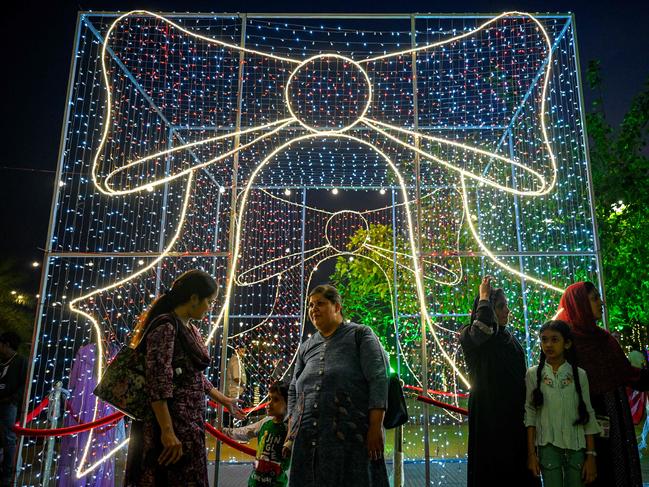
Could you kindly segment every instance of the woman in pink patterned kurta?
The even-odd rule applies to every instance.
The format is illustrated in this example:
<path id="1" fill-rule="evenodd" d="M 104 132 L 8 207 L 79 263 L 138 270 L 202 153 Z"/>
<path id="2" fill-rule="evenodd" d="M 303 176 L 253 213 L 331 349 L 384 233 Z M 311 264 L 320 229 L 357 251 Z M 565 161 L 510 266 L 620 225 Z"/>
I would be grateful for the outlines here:
<path id="1" fill-rule="evenodd" d="M 190 319 L 202 319 L 209 309 L 216 295 L 217 286 L 212 277 L 203 271 L 193 270 L 185 273 L 176 280 L 169 291 L 157 299 L 136 329 L 134 335 L 134 345 L 144 340 L 139 349 L 146 354 L 146 382 L 153 415 L 145 421 L 132 423 L 125 479 L 126 486 L 172 486 L 203 487 L 208 485 L 204 422 L 205 414 L 206 394 L 226 407 L 237 417 L 243 417 L 235 399 L 222 395 L 203 374 L 203 370 L 209 365 L 210 357 L 197 328 L 190 323 Z"/>

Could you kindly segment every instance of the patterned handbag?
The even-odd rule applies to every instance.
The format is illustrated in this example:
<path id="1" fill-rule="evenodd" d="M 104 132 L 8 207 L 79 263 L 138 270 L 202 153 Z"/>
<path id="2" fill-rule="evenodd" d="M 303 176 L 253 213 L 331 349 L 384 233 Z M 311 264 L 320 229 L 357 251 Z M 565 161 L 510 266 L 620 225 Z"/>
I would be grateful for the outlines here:
<path id="1" fill-rule="evenodd" d="M 154 324 L 160 324 L 155 318 L 150 324 L 137 347 L 124 346 L 108 365 L 94 391 L 95 396 L 135 420 L 142 421 L 153 416 L 152 410 L 145 387 L 146 380 L 145 375 L 145 354 L 138 350 Z"/>
<path id="2" fill-rule="evenodd" d="M 152 415 L 152 411 L 145 388 L 145 373 L 144 354 L 129 346 L 124 346 L 107 366 L 101 379 L 94 390 L 95 396 L 137 421 L 145 420 Z"/>

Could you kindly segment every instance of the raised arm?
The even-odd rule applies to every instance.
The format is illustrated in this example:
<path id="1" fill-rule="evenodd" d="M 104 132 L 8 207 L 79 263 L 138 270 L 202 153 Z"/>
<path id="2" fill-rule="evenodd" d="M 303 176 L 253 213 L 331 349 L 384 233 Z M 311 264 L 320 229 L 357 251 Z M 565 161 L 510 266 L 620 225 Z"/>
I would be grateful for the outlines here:
<path id="1" fill-rule="evenodd" d="M 232 438 L 238 441 L 249 441 L 257 436 L 263 424 L 273 419 L 269 417 L 266 417 L 252 424 L 245 426 L 237 428 L 222 428 L 223 433 Z"/>
<path id="2" fill-rule="evenodd" d="M 475 314 L 472 318 L 472 322 L 461 329 L 460 334 L 460 341 L 465 351 L 478 347 L 485 343 L 495 334 L 498 325 L 493 307 L 490 301 L 492 276 L 484 277 L 479 290 L 479 300 Z"/>

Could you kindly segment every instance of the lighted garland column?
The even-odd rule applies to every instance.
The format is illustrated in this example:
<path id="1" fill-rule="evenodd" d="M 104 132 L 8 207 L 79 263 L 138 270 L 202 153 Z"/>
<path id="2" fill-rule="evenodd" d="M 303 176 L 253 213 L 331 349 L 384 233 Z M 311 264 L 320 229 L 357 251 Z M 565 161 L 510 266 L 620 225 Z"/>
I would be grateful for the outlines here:
<path id="1" fill-rule="evenodd" d="M 237 204 L 238 173 L 239 165 L 239 151 L 235 151 L 233 158 L 232 181 L 231 191 L 229 227 L 228 256 L 226 272 L 226 290 L 230 284 L 234 289 L 235 283 L 228 283 L 229 278 L 236 279 L 232 268 L 236 269 L 238 263 L 233 259 L 235 244 Z M 226 372 L 228 353 L 229 318 L 232 301 L 225 303 L 222 325 L 222 335 L 220 369 L 220 391 L 226 395 Z M 240 144 L 241 117 L 243 96 L 242 90 L 245 66 L 245 51 L 241 50 L 239 54 L 239 64 L 237 90 L 237 111 L 235 123 L 236 134 L 234 140 L 234 148 L 238 148 Z M 217 441 L 215 448 L 215 463 L 214 470 L 215 474 L 214 485 L 218 487 L 221 456 L 221 442 Z M 245 49 L 246 37 L 247 14 L 239 14 L 241 25 L 240 47 Z M 223 420 L 223 408 L 219 408 L 217 415 L 217 427 L 221 429 Z"/>
<path id="2" fill-rule="evenodd" d="M 421 202 L 421 180 L 420 153 L 415 152 L 415 187 L 416 209 L 416 249 L 417 253 L 415 257 L 419 263 L 419 269 L 423 269 L 423 258 L 421 254 L 422 213 Z M 420 315 L 421 339 L 421 367 L 423 389 L 422 395 L 428 396 L 429 383 L 428 372 L 428 356 L 427 345 L 428 329 L 426 316 Z M 424 425 L 424 443 L 425 477 L 426 485 L 430 485 L 430 456 L 429 433 L 430 412 L 428 403 L 423 403 Z M 416 52 L 412 51 L 411 56 L 412 66 L 411 71 L 413 95 L 413 130 L 418 133 L 418 104 L 417 59 Z M 417 47 L 416 36 L 416 15 L 411 15 L 410 21 L 411 45 L 413 49 Z M 420 149 L 420 138 L 415 135 L 415 148 Z M 428 313 L 427 301 L 425 308 L 420 308 L 420 313 Z M 426 295 L 421 298 L 426 300 Z M 422 293 L 424 289 L 422 285 Z"/>
<path id="3" fill-rule="evenodd" d="M 399 310 L 398 289 L 397 266 L 397 237 L 396 206 L 395 191 L 392 187 L 390 190 L 392 206 L 391 212 L 392 224 L 392 238 L 393 250 L 392 254 L 393 276 L 394 307 L 395 311 L 394 316 L 395 347 L 396 363 L 396 371 L 401 379 L 401 363 L 399 349 Z M 404 455 L 403 450 L 403 425 L 394 430 L 393 479 L 393 487 L 399 487 L 403 485 L 405 480 L 403 459 Z"/>
<path id="4" fill-rule="evenodd" d="M 579 53 L 575 14 L 571 12 L 569 22 L 572 26 L 573 40 L 571 47 L 571 53 L 576 66 L 575 73 L 577 80 L 576 87 L 579 98 L 579 119 L 583 133 L 582 141 L 582 145 L 586 166 L 590 213 L 593 230 L 593 242 L 598 272 L 596 276 L 597 282 L 602 300 L 606 302 L 604 273 L 602 259 L 602 252 L 599 238 L 595 207 L 595 202 L 590 158 L 589 143 L 586 121 L 584 117 L 585 109 L 585 102 L 582 88 L 581 73 L 582 73 Z M 608 329 L 608 310 L 604 305 L 602 318 L 604 326 Z"/>
<path id="5" fill-rule="evenodd" d="M 49 222 L 43 258 L 43 262 L 36 305 L 32 343 L 28 364 L 27 377 L 31 379 L 35 378 L 37 374 L 37 349 L 35 345 L 40 338 L 46 313 L 46 291 L 53 258 L 53 241 L 58 213 L 60 209 L 59 202 L 63 185 L 62 175 L 66 155 L 65 151 L 69 133 L 68 133 L 71 116 L 73 112 L 72 105 L 69 100 L 72 98 L 75 77 L 77 73 L 77 53 L 79 49 L 81 37 L 82 14 L 78 12 L 69 68 L 69 73 L 64 110 L 63 122 L 61 128 L 56 174 L 53 182 L 54 186 L 51 203 Z M 23 469 L 23 449 L 25 438 L 20 435 L 16 447 L 16 468 L 15 472 L 16 480 L 22 477 Z M 28 380 L 25 388 L 23 404 L 26 409 L 35 407 L 37 402 L 31 400 L 32 390 L 35 380 Z M 26 427 L 25 416 L 18 418 L 22 427 Z M 45 399 L 45 397 L 33 399 Z"/>

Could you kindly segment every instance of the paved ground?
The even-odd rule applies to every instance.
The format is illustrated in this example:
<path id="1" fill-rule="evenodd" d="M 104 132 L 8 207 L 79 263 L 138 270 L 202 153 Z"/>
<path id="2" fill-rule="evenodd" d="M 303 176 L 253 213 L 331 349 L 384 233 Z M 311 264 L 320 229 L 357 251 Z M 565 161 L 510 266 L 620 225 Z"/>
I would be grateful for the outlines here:
<path id="1" fill-rule="evenodd" d="M 448 460 L 431 462 L 431 481 L 430 486 L 461 487 L 466 486 L 466 462 L 462 460 Z M 230 463 L 221 465 L 220 482 L 218 487 L 246 487 L 248 477 L 251 467 L 251 463 Z M 408 462 L 404 465 L 405 473 L 405 487 L 420 487 L 425 486 L 425 464 L 421 462 Z M 645 457 L 642 462 L 643 478 L 649 479 L 649 460 Z M 214 470 L 212 462 L 209 469 L 211 477 L 209 485 L 213 485 L 213 478 Z M 388 462 L 388 471 L 392 471 L 392 464 Z M 649 483 L 645 482 L 644 486 L 649 487 Z"/>
<path id="2" fill-rule="evenodd" d="M 453 461 L 431 462 L 431 486 L 462 487 L 466 486 L 466 461 Z M 251 467 L 250 463 L 229 463 L 221 466 L 219 487 L 246 487 L 248 477 Z M 405 487 L 420 487 L 425 485 L 425 464 L 422 462 L 409 462 L 404 465 L 405 471 Z M 391 463 L 388 463 L 388 469 L 391 473 L 392 467 Z M 210 471 L 213 476 L 213 463 L 210 467 Z M 212 486 L 213 477 L 209 479 Z"/>

